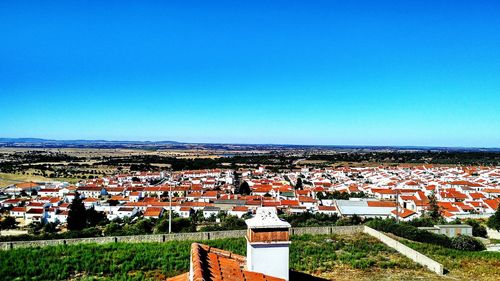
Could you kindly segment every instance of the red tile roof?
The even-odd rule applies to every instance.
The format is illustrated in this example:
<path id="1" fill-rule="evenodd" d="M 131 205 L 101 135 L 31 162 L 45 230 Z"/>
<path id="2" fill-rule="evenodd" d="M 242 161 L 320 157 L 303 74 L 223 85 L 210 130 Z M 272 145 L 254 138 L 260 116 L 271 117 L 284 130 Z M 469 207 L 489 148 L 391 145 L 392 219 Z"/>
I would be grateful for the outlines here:
<path id="1" fill-rule="evenodd" d="M 486 199 L 482 201 L 491 208 L 495 210 L 499 208 L 500 203 L 500 199 L 499 198 L 495 199 Z"/>
<path id="2" fill-rule="evenodd" d="M 469 196 L 473 199 L 481 199 L 486 197 L 483 194 L 479 193 L 469 193 Z"/>
<path id="3" fill-rule="evenodd" d="M 335 211 L 337 210 L 335 206 L 318 206 L 318 210 L 321 211 Z"/>
<path id="4" fill-rule="evenodd" d="M 247 212 L 248 212 L 248 207 L 244 206 L 233 206 L 232 211 Z"/>
<path id="5" fill-rule="evenodd" d="M 495 188 L 497 189 L 491 188 L 486 188 L 488 189 L 484 189 L 483 192 L 488 193 L 500 193 L 500 188 Z"/>
<path id="6" fill-rule="evenodd" d="M 373 193 L 386 194 L 397 194 L 396 190 L 390 189 L 377 189 L 373 188 L 372 191 Z"/>
<path id="7" fill-rule="evenodd" d="M 281 200 L 281 205 L 284 206 L 299 206 L 299 201 L 295 200 Z"/>
<path id="8" fill-rule="evenodd" d="M 398 210 L 393 210 L 391 213 L 400 217 L 401 218 L 406 218 L 416 213 L 416 212 L 413 211 L 408 209 L 403 208 L 399 210 L 399 212 L 396 211 Z"/>
<path id="9" fill-rule="evenodd" d="M 481 185 L 476 183 L 474 183 L 467 181 L 453 181 L 448 184 L 453 185 L 458 185 L 474 187 L 481 187 Z"/>
<path id="10" fill-rule="evenodd" d="M 14 185 L 17 187 L 23 189 L 24 189 L 32 188 L 35 187 L 40 185 L 33 182 L 23 182 L 25 183 L 19 183 Z"/>
<path id="11" fill-rule="evenodd" d="M 449 212 L 451 212 L 456 213 L 461 211 L 452 203 L 450 202 L 437 202 L 437 204 L 440 208 Z"/>
<path id="12" fill-rule="evenodd" d="M 163 208 L 155 207 L 149 207 L 145 210 L 144 215 L 146 217 L 159 217 L 161 215 Z"/>
<path id="13" fill-rule="evenodd" d="M 281 281 L 282 279 L 265 275 L 261 273 L 253 272 L 245 270 L 246 258 L 242 256 L 233 254 L 233 253 L 208 246 L 203 244 L 193 243 L 191 247 L 191 260 L 193 269 L 193 281 L 206 281 L 241 280 L 264 281 Z M 189 274 L 186 273 L 175 277 L 167 279 L 167 281 L 180 281 L 189 280 Z"/>
<path id="14" fill-rule="evenodd" d="M 395 202 L 387 201 L 367 201 L 368 208 L 369 207 L 396 207 L 396 203 Z"/>

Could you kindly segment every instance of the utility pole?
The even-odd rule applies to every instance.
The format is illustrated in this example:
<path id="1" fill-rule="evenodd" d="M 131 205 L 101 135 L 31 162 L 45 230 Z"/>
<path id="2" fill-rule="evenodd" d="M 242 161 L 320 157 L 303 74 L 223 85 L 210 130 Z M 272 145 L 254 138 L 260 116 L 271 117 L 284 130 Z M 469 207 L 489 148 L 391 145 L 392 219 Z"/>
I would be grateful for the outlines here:
<path id="1" fill-rule="evenodd" d="M 173 185 L 169 184 L 170 188 L 169 195 L 169 234 L 171 233 L 172 229 L 171 230 L 172 222 L 172 186 Z"/>
<path id="2" fill-rule="evenodd" d="M 396 222 L 399 223 L 399 214 L 400 216 L 399 211 L 399 191 L 400 190 L 396 189 Z"/>

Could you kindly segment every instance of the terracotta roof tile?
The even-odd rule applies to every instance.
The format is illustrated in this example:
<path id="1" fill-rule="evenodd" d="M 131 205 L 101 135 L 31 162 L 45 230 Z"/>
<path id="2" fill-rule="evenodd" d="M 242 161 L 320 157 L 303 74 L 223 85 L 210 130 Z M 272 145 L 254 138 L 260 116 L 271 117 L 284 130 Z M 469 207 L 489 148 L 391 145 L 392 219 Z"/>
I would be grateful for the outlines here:
<path id="1" fill-rule="evenodd" d="M 246 258 L 242 256 L 234 254 L 230 252 L 208 246 L 203 244 L 193 243 L 191 247 L 191 260 L 193 267 L 193 280 L 198 281 L 234 281 L 238 280 L 267 281 L 281 281 L 284 279 L 268 276 L 264 274 L 245 270 Z M 169 281 L 184 281 L 189 279 L 189 273 L 185 273 L 166 280 Z"/>

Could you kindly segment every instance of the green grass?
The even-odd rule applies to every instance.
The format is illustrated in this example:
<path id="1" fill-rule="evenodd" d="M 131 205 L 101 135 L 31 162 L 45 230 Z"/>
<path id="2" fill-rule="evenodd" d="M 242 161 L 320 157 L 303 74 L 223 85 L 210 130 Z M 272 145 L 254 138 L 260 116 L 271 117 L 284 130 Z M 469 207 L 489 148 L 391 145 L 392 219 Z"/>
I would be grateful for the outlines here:
<path id="1" fill-rule="evenodd" d="M 141 243 L 91 244 L 83 244 L 63 246 L 52 246 L 41 248 L 23 248 L 6 251 L 0 251 L 0 280 L 65 280 L 71 278 L 90 280 L 95 277 L 104 280 L 153 280 L 167 276 L 172 276 L 187 271 L 189 267 L 190 240 L 164 243 Z M 244 239 L 225 239 L 221 240 L 204 241 L 204 243 L 221 248 L 226 248 L 237 253 L 243 253 L 246 247 Z"/>
<path id="2" fill-rule="evenodd" d="M 165 243 L 142 243 L 88 244 L 51 246 L 42 248 L 21 248 L 8 251 L 0 251 L 0 280 L 149 280 L 159 280 L 188 271 L 191 241 L 173 241 Z M 316 236 L 306 235 L 292 237 L 290 252 L 290 267 L 294 270 L 314 275 L 337 280 L 380 280 L 387 276 L 403 276 L 399 279 L 385 279 L 389 280 L 410 280 L 417 275 L 426 276 L 432 279 L 432 274 L 371 237 L 361 233 L 352 236 L 320 235 Z M 226 239 L 205 241 L 201 242 L 242 255 L 246 255 L 246 242 L 244 238 Z"/>
<path id="3" fill-rule="evenodd" d="M 351 236 L 330 236 L 318 235 L 320 236 L 305 235 L 294 237 L 291 245 L 290 254 L 290 268 L 303 272 L 321 274 L 328 271 L 332 266 L 339 265 L 346 265 L 355 269 L 367 269 L 372 267 L 381 268 L 406 268 L 415 269 L 419 267 L 416 264 L 405 258 L 399 255 L 393 250 L 371 237 L 363 234 L 358 234 Z"/>
<path id="4" fill-rule="evenodd" d="M 492 252 L 482 251 L 478 252 L 470 251 L 465 251 L 446 248 L 441 246 L 411 241 L 404 239 L 399 239 L 402 243 L 443 264 L 446 271 L 448 271 L 447 276 L 464 280 L 499 280 L 500 272 L 500 252 Z"/>

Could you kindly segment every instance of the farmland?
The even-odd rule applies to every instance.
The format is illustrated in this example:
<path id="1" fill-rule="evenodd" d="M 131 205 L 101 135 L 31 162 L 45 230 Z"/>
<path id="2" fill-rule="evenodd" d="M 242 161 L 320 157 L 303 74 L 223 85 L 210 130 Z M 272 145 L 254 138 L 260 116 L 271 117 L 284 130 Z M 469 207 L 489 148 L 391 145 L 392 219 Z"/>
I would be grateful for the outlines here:
<path id="1" fill-rule="evenodd" d="M 191 242 L 187 241 L 176 242 L 127 244 L 123 243 L 107 244 L 86 244 L 37 248 L 26 248 L 0 252 L 0 280 L 158 280 L 187 271 L 189 266 L 189 252 Z M 290 269 L 328 279 L 343 280 L 353 280 L 353 276 L 358 280 L 385 280 L 390 272 L 392 280 L 422 280 L 414 277 L 420 276 L 428 280 L 440 280 L 438 277 L 388 248 L 373 238 L 363 234 L 350 236 L 326 235 L 311 236 L 307 235 L 292 237 L 290 256 Z M 203 241 L 203 243 L 244 255 L 246 250 L 244 238 Z"/>

